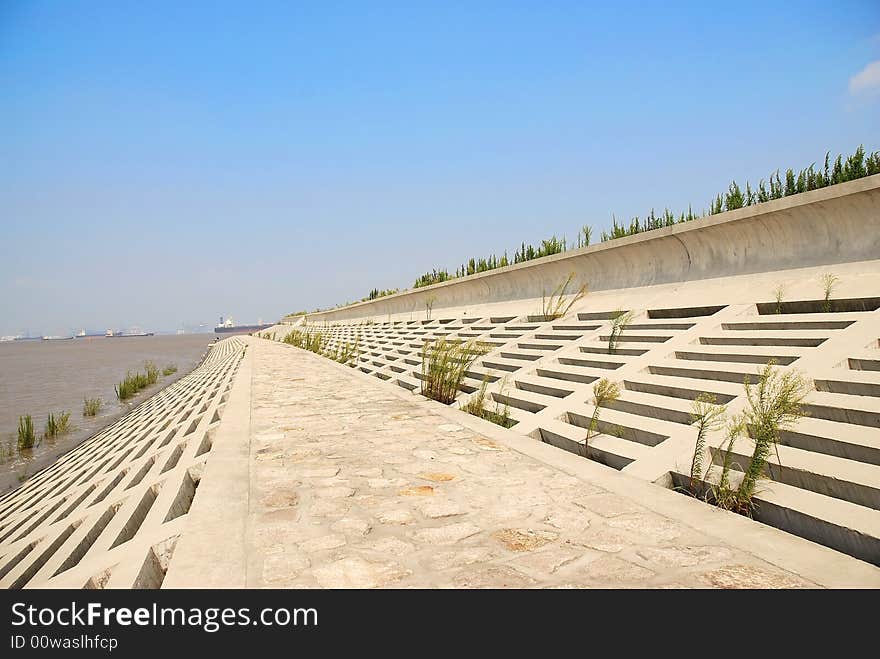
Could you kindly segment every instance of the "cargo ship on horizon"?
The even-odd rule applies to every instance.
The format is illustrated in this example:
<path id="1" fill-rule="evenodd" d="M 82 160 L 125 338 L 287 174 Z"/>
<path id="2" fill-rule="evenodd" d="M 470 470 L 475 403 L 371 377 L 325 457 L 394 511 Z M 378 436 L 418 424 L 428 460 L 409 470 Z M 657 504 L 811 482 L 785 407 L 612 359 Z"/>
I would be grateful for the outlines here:
<path id="1" fill-rule="evenodd" d="M 258 320 L 258 324 L 242 325 L 235 325 L 232 317 L 225 320 L 221 315 L 219 324 L 214 329 L 215 334 L 230 335 L 235 335 L 248 334 L 265 329 L 274 325 L 274 323 L 262 323 L 262 319 Z"/>

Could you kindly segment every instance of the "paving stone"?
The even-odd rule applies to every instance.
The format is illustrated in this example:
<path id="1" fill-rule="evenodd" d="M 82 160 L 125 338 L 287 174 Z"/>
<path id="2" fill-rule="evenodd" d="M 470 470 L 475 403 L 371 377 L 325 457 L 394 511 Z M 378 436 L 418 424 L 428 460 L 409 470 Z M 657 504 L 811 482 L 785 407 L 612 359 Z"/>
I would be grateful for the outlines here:
<path id="1" fill-rule="evenodd" d="M 674 546 L 664 547 L 645 547 L 638 550 L 638 555 L 647 560 L 662 566 L 677 567 L 690 567 L 711 562 L 721 562 L 729 560 L 734 553 L 727 548 L 714 546 L 700 546 L 696 547 L 686 546 L 682 547 Z"/>
<path id="2" fill-rule="evenodd" d="M 642 585 L 648 580 L 655 576 L 655 572 L 625 560 L 612 556 L 604 555 L 589 563 L 586 569 L 587 576 L 594 581 L 611 585 Z"/>
<path id="3" fill-rule="evenodd" d="M 308 553 L 329 550 L 344 546 L 346 543 L 345 535 L 338 533 L 321 536 L 299 543 L 299 548 Z"/>
<path id="4" fill-rule="evenodd" d="M 461 522 L 439 527 L 423 529 L 412 534 L 412 537 L 419 542 L 426 544 L 433 545 L 451 544 L 480 533 L 482 529 L 474 524 L 467 522 Z"/>
<path id="5" fill-rule="evenodd" d="M 428 500 L 418 504 L 419 511 L 427 518 L 433 519 L 463 515 L 466 511 L 460 507 L 457 503 L 446 500 Z"/>
<path id="6" fill-rule="evenodd" d="M 508 549 L 516 552 L 527 551 L 531 551 L 554 541 L 559 537 L 559 534 L 554 532 L 528 529 L 518 529 L 508 528 L 493 532 L 492 537 L 499 541 Z"/>
<path id="7" fill-rule="evenodd" d="M 746 588 L 777 589 L 782 588 L 809 588 L 814 587 L 811 583 L 792 575 L 748 565 L 731 565 L 708 572 L 701 576 L 700 580 L 706 585 L 717 588 L 733 589 Z"/>
<path id="8" fill-rule="evenodd" d="M 351 535 L 366 536 L 372 529 L 372 525 L 367 521 L 362 519 L 348 518 L 344 518 L 334 522 L 330 527 L 334 531 Z"/>
<path id="9" fill-rule="evenodd" d="M 522 588 L 533 586 L 537 581 L 520 571 L 510 566 L 504 565 L 491 566 L 473 569 L 466 569 L 456 575 L 453 580 L 453 584 L 459 588 Z"/>
<path id="10" fill-rule="evenodd" d="M 625 548 L 632 545 L 632 542 L 618 534 L 603 528 L 591 528 L 586 532 L 570 540 L 570 544 L 593 549 L 597 551 L 611 553 L 616 553 L 621 551 Z"/>
<path id="11" fill-rule="evenodd" d="M 680 525 L 670 520 L 654 514 L 637 514 L 616 517 L 607 521 L 608 526 L 618 529 L 626 530 L 655 541 L 673 540 L 681 535 L 682 529 Z"/>
<path id="12" fill-rule="evenodd" d="M 325 588 L 374 588 L 391 585 L 410 573 L 393 562 L 371 562 L 359 557 L 347 557 L 313 569 L 312 574 L 319 585 Z"/>

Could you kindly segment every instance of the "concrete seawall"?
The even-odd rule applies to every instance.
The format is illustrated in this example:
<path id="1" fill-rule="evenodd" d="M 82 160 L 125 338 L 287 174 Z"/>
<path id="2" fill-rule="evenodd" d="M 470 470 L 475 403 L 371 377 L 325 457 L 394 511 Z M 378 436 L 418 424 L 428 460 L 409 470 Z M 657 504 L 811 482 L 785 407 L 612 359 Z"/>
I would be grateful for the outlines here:
<path id="1" fill-rule="evenodd" d="M 538 298 L 551 292 L 572 272 L 593 291 L 619 290 L 685 281 L 870 260 L 880 256 L 880 174 L 865 178 L 712 216 L 539 259 L 334 310 L 309 314 L 309 320 L 317 322 L 407 316 L 424 313 L 427 302 L 433 298 L 434 312 Z"/>
<path id="2" fill-rule="evenodd" d="M 238 336 L 218 343 L 201 366 L 0 500 L 0 587 L 156 588 L 161 587 L 879 587 L 880 576 L 880 177 L 875 177 L 342 309 L 288 320 L 307 333 L 321 333 L 328 351 L 358 345 L 345 365 L 280 342 L 290 324 L 264 331 L 277 341 Z M 695 398 L 708 395 L 731 417 L 749 406 L 744 385 L 771 361 L 780 372 L 796 371 L 808 380 L 807 416 L 782 432 L 755 500 L 754 521 L 673 490 L 687 480 L 697 433 L 691 415 Z M 439 339 L 479 342 L 485 349 L 466 372 L 455 402 L 447 407 L 420 396 L 424 343 Z M 542 291 L 555 288 L 573 270 L 592 290 L 558 318 L 539 317 Z M 484 410 L 507 410 L 514 425 L 507 429 L 461 411 L 486 384 Z M 600 408 L 595 433 L 593 387 L 603 377 L 620 385 L 619 399 Z M 708 434 L 707 464 L 717 457 L 726 436 L 721 428 Z M 631 315 L 615 346 L 610 339 L 613 320 L 623 310 Z M 736 445 L 736 460 L 745 465 L 755 444 L 743 435 Z M 833 272 L 838 280 L 824 301 L 822 276 Z M 437 296 L 432 315 L 423 307 L 427 296 Z"/>

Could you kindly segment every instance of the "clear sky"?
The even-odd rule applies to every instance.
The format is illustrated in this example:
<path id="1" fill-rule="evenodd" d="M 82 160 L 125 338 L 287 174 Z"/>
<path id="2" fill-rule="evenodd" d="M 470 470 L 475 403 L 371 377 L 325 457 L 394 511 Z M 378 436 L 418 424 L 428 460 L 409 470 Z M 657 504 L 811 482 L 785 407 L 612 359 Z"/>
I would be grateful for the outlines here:
<path id="1" fill-rule="evenodd" d="M 453 269 L 465 259 L 558 234 L 573 235 L 583 222 L 606 228 L 612 215 L 644 215 L 650 208 L 701 209 L 733 179 L 756 181 L 778 167 L 802 167 L 822 158 L 826 150 L 880 149 L 880 4 L 876 0 L 790 3 L 504 2 L 385 3 L 1 1 L 0 15 L 0 334 L 137 326 L 173 330 L 185 323 L 214 323 L 222 313 L 244 322 L 360 298 L 372 288 L 403 287 L 434 265 Z"/>

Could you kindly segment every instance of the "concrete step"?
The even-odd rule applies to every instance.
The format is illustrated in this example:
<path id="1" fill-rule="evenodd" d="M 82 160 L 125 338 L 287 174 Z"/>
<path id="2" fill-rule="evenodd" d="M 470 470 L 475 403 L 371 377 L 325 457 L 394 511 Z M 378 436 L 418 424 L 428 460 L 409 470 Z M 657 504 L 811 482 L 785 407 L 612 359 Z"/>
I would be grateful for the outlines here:
<path id="1" fill-rule="evenodd" d="M 675 432 L 680 432 L 680 426 L 671 422 L 645 417 L 640 415 L 608 408 L 602 408 L 597 423 L 597 428 L 599 432 L 630 441 L 653 447 L 664 441 Z M 590 404 L 577 404 L 573 402 L 566 407 L 566 421 L 572 425 L 588 428 L 595 408 Z"/>
<path id="2" fill-rule="evenodd" d="M 615 347 L 612 353 L 609 353 L 607 345 L 587 345 L 578 347 L 581 352 L 593 354 L 614 355 L 639 356 L 647 352 L 652 348 L 619 347 Z"/>
<path id="3" fill-rule="evenodd" d="M 880 428 L 880 402 L 870 397 L 817 391 L 810 394 L 804 406 L 805 411 L 812 417 L 873 428 Z"/>
<path id="4" fill-rule="evenodd" d="M 605 434 L 598 434 L 590 438 L 588 456 L 592 460 L 619 470 L 645 455 L 649 448 L 641 444 Z M 585 456 L 584 446 L 586 439 L 586 430 L 557 420 L 548 420 L 541 424 L 536 434 L 540 440 L 544 442 L 580 456 Z"/>
<path id="5" fill-rule="evenodd" d="M 556 397 L 532 391 L 515 388 L 514 389 L 506 388 L 503 393 L 495 392 L 491 393 L 491 398 L 498 403 L 533 413 L 539 412 L 549 405 L 558 402 L 558 398 Z"/>
<path id="6" fill-rule="evenodd" d="M 659 321 L 653 322 L 649 321 L 645 322 L 634 323 L 627 325 L 624 331 L 637 330 L 650 330 L 652 331 L 663 330 L 686 331 L 697 324 L 694 322 L 667 322 Z"/>
<path id="7" fill-rule="evenodd" d="M 855 433 L 849 425 L 823 419 L 807 417 L 800 419 L 793 429 L 780 431 L 780 444 L 818 453 L 880 466 L 880 429 L 868 428 L 861 428 Z"/>
<path id="8" fill-rule="evenodd" d="M 671 339 L 673 335 L 669 334 L 663 334 L 651 333 L 634 330 L 627 328 L 617 337 L 617 342 L 636 343 L 646 343 L 650 344 L 663 343 Z M 598 337 L 600 341 L 608 343 L 611 334 L 605 334 Z"/>
<path id="9" fill-rule="evenodd" d="M 683 307 L 677 308 L 665 308 L 649 309 L 647 313 L 648 318 L 653 319 L 669 319 L 692 318 L 701 318 L 713 315 L 728 305 L 713 305 L 711 306 Z"/>
<path id="10" fill-rule="evenodd" d="M 831 300 L 832 311 L 828 313 L 823 311 L 824 300 L 807 300 L 787 302 L 782 303 L 782 314 L 776 314 L 776 303 L 757 303 L 758 317 L 791 320 L 814 320 L 841 319 L 853 321 L 860 320 L 865 314 L 877 310 L 879 298 L 856 298 Z"/>
<path id="11" fill-rule="evenodd" d="M 535 361 L 544 356 L 539 353 L 518 349 L 512 349 L 508 348 L 501 351 L 500 353 L 501 357 L 510 360 Z"/>
<path id="12" fill-rule="evenodd" d="M 691 400 L 703 393 L 709 393 L 715 395 L 717 402 L 721 404 L 726 404 L 743 393 L 743 385 L 719 381 L 710 382 L 704 379 L 658 375 L 643 372 L 624 379 L 624 387 L 629 390 Z"/>
<path id="13" fill-rule="evenodd" d="M 584 334 L 580 334 L 557 332 L 548 332 L 546 331 L 542 333 L 535 333 L 534 338 L 539 340 L 550 341 L 564 341 L 564 342 L 576 340 L 582 338 Z"/>
<path id="14" fill-rule="evenodd" d="M 566 332 L 577 332 L 579 336 L 592 332 L 598 329 L 603 325 L 599 324 L 568 322 L 563 323 L 553 323 L 551 327 L 553 331 Z"/>
<path id="15" fill-rule="evenodd" d="M 876 510 L 880 510 L 880 466 L 819 454 L 788 446 L 778 446 L 778 458 L 774 449 L 768 459 L 768 476 L 774 481 L 800 488 Z M 748 464 L 752 451 L 753 443 L 740 441 L 734 451 L 735 459 L 743 468 Z M 720 454 L 716 450 L 715 457 L 717 463 L 720 459 Z"/>
<path id="16" fill-rule="evenodd" d="M 848 365 L 850 369 L 862 371 L 880 371 L 880 351 L 874 350 L 869 352 L 864 352 L 853 355 L 848 358 Z"/>
<path id="17" fill-rule="evenodd" d="M 816 320 L 777 320 L 764 320 L 723 322 L 721 326 L 723 330 L 742 331 L 742 330 L 775 331 L 820 330 L 838 330 L 848 328 L 855 320 L 838 319 Z"/>
<path id="18" fill-rule="evenodd" d="M 734 363 L 726 363 L 723 368 L 716 362 L 708 362 L 692 360 L 666 360 L 655 364 L 651 364 L 648 368 L 649 372 L 656 375 L 665 375 L 688 378 L 711 380 L 736 383 L 742 384 L 747 377 L 752 384 L 757 381 L 757 373 L 758 369 L 754 366 Z"/>
<path id="19" fill-rule="evenodd" d="M 480 365 L 488 369 L 492 369 L 510 372 L 516 371 L 523 367 L 524 363 L 518 360 L 511 360 L 496 356 L 489 358 L 483 358 L 479 360 Z"/>
<path id="20" fill-rule="evenodd" d="M 517 343 L 517 348 L 527 351 L 555 351 L 561 349 L 566 344 L 562 343 L 543 340 L 533 340 L 535 339 Z"/>
<path id="21" fill-rule="evenodd" d="M 706 346 L 698 348 L 696 347 L 678 350 L 674 354 L 679 359 L 701 361 L 735 362 L 755 364 L 767 364 L 771 359 L 780 365 L 789 365 L 801 357 L 804 351 L 790 348 L 755 346 L 745 350 L 733 350 L 727 347 Z"/>
<path id="22" fill-rule="evenodd" d="M 571 366 L 608 370 L 616 370 L 622 366 L 627 362 L 608 359 L 590 359 L 574 357 L 559 357 L 557 361 L 561 364 Z"/>
<path id="23" fill-rule="evenodd" d="M 492 369 L 481 368 L 479 365 L 474 364 L 464 372 L 467 379 L 475 381 L 478 385 L 481 384 L 484 379 L 486 379 L 491 383 L 501 379 L 502 376 L 500 375 Z"/>
<path id="24" fill-rule="evenodd" d="M 754 516 L 756 520 L 824 545 L 876 565 L 880 565 L 880 512 L 845 501 L 781 483 L 770 481 L 762 481 L 760 490 L 755 499 L 758 506 Z"/>
<path id="25" fill-rule="evenodd" d="M 625 313 L 629 310 L 611 310 L 609 311 L 582 312 L 576 314 L 579 321 L 602 320 L 612 320 L 622 313 Z"/>
<path id="26" fill-rule="evenodd" d="M 539 377 L 558 380 L 581 383 L 591 383 L 599 379 L 603 375 L 595 375 L 576 367 L 569 367 L 559 364 L 553 364 L 539 367 L 534 371 Z"/>
<path id="27" fill-rule="evenodd" d="M 828 332 L 798 332 L 797 336 L 768 332 L 745 332 L 732 334 L 716 333 L 699 336 L 699 343 L 703 345 L 754 346 L 803 347 L 807 348 L 818 347 L 828 339 Z"/>
<path id="28" fill-rule="evenodd" d="M 880 397 L 880 372 L 864 371 L 855 371 L 840 369 L 833 369 L 824 374 L 814 376 L 814 382 L 817 390 L 827 392 L 848 394 L 861 396 Z"/>
<path id="29" fill-rule="evenodd" d="M 558 398 L 563 398 L 573 393 L 574 388 L 563 388 L 559 385 L 557 380 L 531 375 L 515 376 L 514 383 L 516 388 L 541 394 L 547 396 Z"/>
<path id="30" fill-rule="evenodd" d="M 665 396 L 628 390 L 624 390 L 618 399 L 609 403 L 609 408 L 654 419 L 664 420 L 683 425 L 691 425 L 692 401 L 680 398 L 672 398 Z"/>

